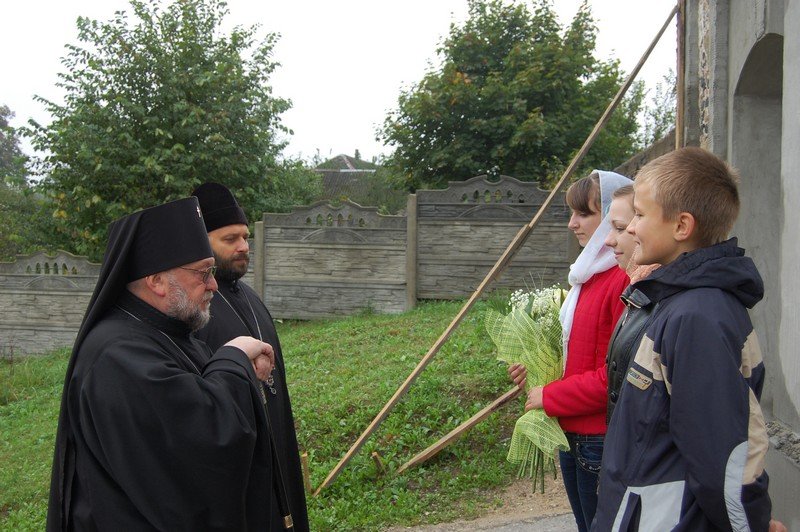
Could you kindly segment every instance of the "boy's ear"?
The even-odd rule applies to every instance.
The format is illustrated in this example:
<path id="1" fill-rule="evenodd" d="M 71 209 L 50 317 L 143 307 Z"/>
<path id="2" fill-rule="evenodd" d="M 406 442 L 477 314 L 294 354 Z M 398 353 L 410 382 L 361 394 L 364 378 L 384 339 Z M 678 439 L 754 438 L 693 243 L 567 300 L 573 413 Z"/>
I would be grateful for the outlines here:
<path id="1" fill-rule="evenodd" d="M 673 236 L 676 241 L 681 242 L 688 241 L 694 234 L 696 225 L 696 221 L 693 215 L 688 212 L 680 212 L 676 218 L 673 230 Z"/>
<path id="2" fill-rule="evenodd" d="M 157 273 L 148 276 L 144 278 L 145 286 L 152 292 L 156 295 L 163 297 L 167 294 L 167 280 L 165 276 L 161 273 Z"/>

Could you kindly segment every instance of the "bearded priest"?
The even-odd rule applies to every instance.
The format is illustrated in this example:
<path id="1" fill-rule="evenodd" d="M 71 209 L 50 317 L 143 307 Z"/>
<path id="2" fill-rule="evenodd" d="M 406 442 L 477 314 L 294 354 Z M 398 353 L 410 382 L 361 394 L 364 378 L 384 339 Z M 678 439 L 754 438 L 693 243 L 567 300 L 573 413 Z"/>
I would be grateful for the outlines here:
<path id="1" fill-rule="evenodd" d="M 192 193 L 199 200 L 211 248 L 216 260 L 219 289 L 211 303 L 211 321 L 194 334 L 214 349 L 240 334 L 252 336 L 271 344 L 275 355 L 275 368 L 264 383 L 276 461 L 284 484 L 272 493 L 271 504 L 273 511 L 271 522 L 273 529 L 279 530 L 283 517 L 279 511 L 283 491 L 297 531 L 308 531 L 308 522 L 304 487 L 293 415 L 288 391 L 284 361 L 279 340 L 271 314 L 254 290 L 242 281 L 249 265 L 248 221 L 244 212 L 229 189 L 221 184 L 210 182 L 198 186 Z"/>

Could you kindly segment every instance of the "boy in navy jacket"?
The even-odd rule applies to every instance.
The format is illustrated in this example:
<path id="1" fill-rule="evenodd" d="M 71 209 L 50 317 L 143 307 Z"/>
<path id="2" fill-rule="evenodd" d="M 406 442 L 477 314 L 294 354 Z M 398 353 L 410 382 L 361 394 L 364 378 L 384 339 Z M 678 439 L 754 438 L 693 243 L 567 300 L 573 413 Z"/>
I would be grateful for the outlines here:
<path id="1" fill-rule="evenodd" d="M 641 310 L 652 314 L 641 342 L 633 347 L 634 353 L 607 434 L 601 472 L 598 509 L 592 530 L 688 530 L 769 530 L 771 507 L 764 463 L 769 442 L 759 401 L 764 379 L 764 368 L 758 342 L 747 311 L 763 297 L 763 282 L 753 262 L 737 244 L 736 239 L 726 240 L 739 212 L 736 172 L 713 154 L 698 148 L 682 148 L 652 161 L 638 173 L 635 183 L 635 216 L 628 229 L 639 245 L 639 264 L 663 264 L 652 275 L 630 287 L 650 302 Z"/>

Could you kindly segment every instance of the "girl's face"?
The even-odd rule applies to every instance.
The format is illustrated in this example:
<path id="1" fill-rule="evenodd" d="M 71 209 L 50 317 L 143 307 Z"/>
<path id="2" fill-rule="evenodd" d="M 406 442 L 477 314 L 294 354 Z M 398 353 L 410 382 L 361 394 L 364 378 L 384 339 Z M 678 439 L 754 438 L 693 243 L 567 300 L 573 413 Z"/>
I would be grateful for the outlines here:
<path id="1" fill-rule="evenodd" d="M 599 211 L 591 213 L 586 213 L 573 210 L 568 224 L 568 228 L 573 231 L 581 247 L 585 247 L 602 220 L 601 215 Z"/>
<path id="2" fill-rule="evenodd" d="M 633 196 L 626 196 L 613 199 L 609 209 L 609 219 L 612 227 L 604 242 L 608 246 L 614 250 L 615 258 L 620 268 L 624 270 L 628 267 L 636 245 L 633 235 L 627 232 L 626 229 L 634 216 L 634 211 L 631 201 Z"/>

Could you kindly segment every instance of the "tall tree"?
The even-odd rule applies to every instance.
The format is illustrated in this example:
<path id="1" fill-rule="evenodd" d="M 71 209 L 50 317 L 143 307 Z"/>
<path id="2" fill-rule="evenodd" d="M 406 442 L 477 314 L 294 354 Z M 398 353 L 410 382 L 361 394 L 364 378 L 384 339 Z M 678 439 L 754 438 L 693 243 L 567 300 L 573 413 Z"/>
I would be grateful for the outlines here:
<path id="1" fill-rule="evenodd" d="M 523 3 L 507 3 L 501 0 L 469 0 L 469 17 L 463 25 L 451 25 L 449 35 L 438 50 L 441 66 L 428 72 L 418 84 L 401 93 L 397 108 L 387 116 L 378 137 L 396 149 L 389 160 L 411 190 L 421 185 L 440 185 L 449 180 L 465 179 L 483 173 L 503 173 L 527 180 L 546 180 L 561 170 L 580 146 L 622 82 L 622 74 L 616 61 L 601 61 L 594 57 L 596 31 L 587 3 L 583 4 L 570 24 L 561 28 L 549 0 L 536 0 L 530 9 Z M 613 117 L 607 129 L 585 161 L 585 167 L 615 167 L 634 152 L 637 128 L 636 115 L 641 104 L 640 90 Z"/>
<path id="2" fill-rule="evenodd" d="M 275 208 L 276 197 L 290 204 L 305 201 L 317 192 L 315 177 L 294 162 L 282 162 L 279 156 L 285 144 L 279 137 L 290 132 L 280 123 L 280 114 L 290 108 L 290 101 L 274 96 L 268 81 L 277 64 L 271 56 L 277 36 L 271 33 L 258 40 L 256 27 L 237 27 L 225 34 L 220 26 L 228 11 L 223 0 L 177 0 L 165 6 L 158 0 L 131 0 L 132 16 L 122 10 L 106 22 L 80 17 L 77 22 L 79 44 L 68 45 L 58 85 L 66 92 L 64 105 L 40 98 L 54 118 L 48 126 L 33 123 L 29 131 L 38 150 L 49 153 L 38 168 L 43 177 L 42 185 L 51 200 L 61 246 L 99 259 L 104 244 L 108 222 L 135 210 L 187 195 L 199 183 L 213 179 L 233 188 L 251 219 L 258 219 L 263 208 Z"/>
<path id="3" fill-rule="evenodd" d="M 19 137 L 16 131 L 10 124 L 15 115 L 7 105 L 0 105 L 0 181 L 7 184 L 12 183 L 20 184 L 24 182 L 27 171 L 25 165 L 27 158 L 22 152 L 19 146 Z"/>
<path id="4" fill-rule="evenodd" d="M 669 70 L 656 85 L 653 93 L 641 109 L 642 119 L 642 125 L 640 133 L 640 143 L 642 148 L 646 148 L 662 138 L 675 127 L 677 90 L 676 75 L 673 69 Z"/>
<path id="5" fill-rule="evenodd" d="M 6 105 L 0 105 L 0 229 L 0 260 L 12 260 L 16 254 L 25 253 L 42 247 L 49 233 L 48 226 L 49 218 L 45 215 L 41 199 L 34 192 L 27 182 L 27 158 L 20 148 L 20 138 L 15 129 L 9 124 L 14 114 Z"/>

